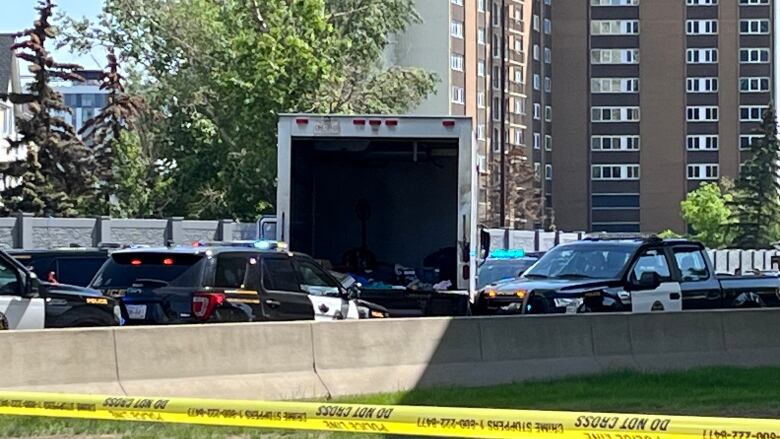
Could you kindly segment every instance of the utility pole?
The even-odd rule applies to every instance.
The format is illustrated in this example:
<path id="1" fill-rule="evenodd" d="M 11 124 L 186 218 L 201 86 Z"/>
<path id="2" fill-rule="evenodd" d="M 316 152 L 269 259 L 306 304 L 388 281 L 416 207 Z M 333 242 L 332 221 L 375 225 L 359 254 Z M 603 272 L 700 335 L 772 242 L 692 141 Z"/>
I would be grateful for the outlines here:
<path id="1" fill-rule="evenodd" d="M 506 227 L 506 202 L 507 198 L 506 187 L 506 103 L 505 95 L 506 91 L 506 35 L 507 31 L 506 8 L 506 0 L 501 0 L 501 11 L 500 15 L 501 25 L 501 37 L 500 86 L 500 137 L 500 203 L 500 228 Z"/>

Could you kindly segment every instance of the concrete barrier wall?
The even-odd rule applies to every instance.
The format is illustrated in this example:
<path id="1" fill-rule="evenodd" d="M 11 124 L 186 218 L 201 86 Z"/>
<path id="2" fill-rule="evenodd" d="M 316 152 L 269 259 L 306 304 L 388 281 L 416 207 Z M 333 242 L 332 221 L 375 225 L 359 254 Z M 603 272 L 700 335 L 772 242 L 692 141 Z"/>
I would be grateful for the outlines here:
<path id="1" fill-rule="evenodd" d="M 677 370 L 706 366 L 780 366 L 780 310 L 744 310 L 632 315 L 624 314 L 475 318 L 243 324 L 15 332 L 0 333 L 0 361 L 4 373 L 0 375 L 0 388 L 44 391 L 257 399 L 304 399 L 400 391 L 414 388 L 497 385 L 525 380 L 582 375 L 627 369 L 649 371 Z"/>

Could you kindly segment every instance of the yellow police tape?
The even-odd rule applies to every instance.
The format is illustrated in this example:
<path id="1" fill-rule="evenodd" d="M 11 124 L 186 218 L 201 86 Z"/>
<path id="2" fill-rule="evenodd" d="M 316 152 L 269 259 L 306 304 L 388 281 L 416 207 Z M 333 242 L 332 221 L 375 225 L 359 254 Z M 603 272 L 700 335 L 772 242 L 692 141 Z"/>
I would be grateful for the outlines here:
<path id="1" fill-rule="evenodd" d="M 770 420 L 617 414 L 432 407 L 390 406 L 324 403 L 240 401 L 180 398 L 154 398 L 10 392 L 0 392 L 0 415 L 12 415 L 176 423 L 285 429 L 470 438 L 522 438 L 647 439 L 687 438 L 712 439 L 780 439 L 780 420 Z"/>

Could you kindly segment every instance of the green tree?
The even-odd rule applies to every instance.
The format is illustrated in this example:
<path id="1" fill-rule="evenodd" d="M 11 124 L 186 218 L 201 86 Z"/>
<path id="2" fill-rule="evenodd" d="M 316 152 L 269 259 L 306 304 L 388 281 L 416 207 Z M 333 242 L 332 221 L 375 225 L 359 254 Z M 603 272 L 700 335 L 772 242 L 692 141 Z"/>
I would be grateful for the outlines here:
<path id="1" fill-rule="evenodd" d="M 728 222 L 732 212 L 729 205 L 733 200 L 732 195 L 723 191 L 717 183 L 704 183 L 697 189 L 689 193 L 686 199 L 681 202 L 681 210 L 683 218 L 693 230 L 693 237 L 699 240 L 709 248 L 721 248 L 730 244 L 730 237 L 728 231 Z"/>
<path id="2" fill-rule="evenodd" d="M 55 37 L 55 31 L 50 21 L 54 5 L 51 0 L 39 0 L 38 6 L 39 18 L 34 22 L 34 27 L 15 34 L 16 38 L 26 38 L 12 46 L 12 50 L 18 50 L 17 56 L 30 63 L 29 69 L 33 77 L 27 93 L 5 95 L 12 103 L 25 106 L 30 115 L 21 117 L 16 121 L 21 138 L 9 139 L 12 149 L 26 151 L 26 160 L 12 162 L 4 172 L 5 176 L 13 178 L 14 183 L 2 193 L 2 213 L 7 214 L 20 211 L 43 215 L 73 216 L 79 214 L 89 202 L 93 189 L 91 155 L 72 127 L 62 115 L 71 112 L 64 104 L 61 94 L 52 89 L 49 81 L 56 79 L 75 81 L 84 80 L 73 71 L 79 69 L 78 65 L 56 63 L 46 49 L 46 41 Z"/>
<path id="3" fill-rule="evenodd" d="M 143 102 L 140 98 L 126 94 L 123 82 L 124 78 L 120 71 L 116 55 L 111 47 L 107 57 L 108 63 L 100 78 L 100 89 L 107 92 L 107 104 L 98 114 L 84 124 L 80 132 L 92 149 L 95 165 L 94 175 L 97 180 L 97 188 L 93 203 L 92 213 L 108 213 L 109 205 L 112 195 L 117 196 L 117 189 L 126 183 L 122 165 L 133 167 L 128 171 L 133 176 L 137 168 L 137 163 L 115 162 L 117 145 L 123 139 L 124 153 L 137 156 L 136 160 L 140 163 L 144 163 L 140 156 L 141 148 L 134 145 L 141 141 L 136 135 L 121 139 L 123 133 L 136 130 L 138 118 L 143 108 Z"/>
<path id="4" fill-rule="evenodd" d="M 433 90 L 434 76 L 414 68 L 384 68 L 380 63 L 389 33 L 398 32 L 417 19 L 409 0 L 107 0 L 99 27 L 85 21 L 70 21 L 70 41 L 85 48 L 83 32 L 91 33 L 92 40 L 122 48 L 124 57 L 140 71 L 141 82 L 133 84 L 153 110 L 163 116 L 153 134 L 171 174 L 170 201 L 164 213 L 203 217 L 254 219 L 257 215 L 273 210 L 276 179 L 276 142 L 277 114 L 284 112 L 406 112 Z"/>
<path id="5" fill-rule="evenodd" d="M 777 222 L 780 217 L 780 169 L 778 163 L 780 159 L 780 145 L 778 145 L 776 116 L 774 105 L 770 103 L 765 113 L 760 128 L 755 131 L 761 136 L 755 140 L 750 147 L 750 158 L 744 163 L 736 183 L 733 200 L 729 204 L 732 210 L 730 222 L 734 237 L 732 243 L 734 247 L 750 249 L 769 248 L 778 238 Z"/>

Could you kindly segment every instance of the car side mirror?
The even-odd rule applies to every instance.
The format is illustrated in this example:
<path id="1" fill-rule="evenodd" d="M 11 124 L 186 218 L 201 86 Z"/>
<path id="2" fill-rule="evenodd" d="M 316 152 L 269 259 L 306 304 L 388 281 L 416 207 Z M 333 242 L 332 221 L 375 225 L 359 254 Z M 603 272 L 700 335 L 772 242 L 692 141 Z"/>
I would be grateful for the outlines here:
<path id="1" fill-rule="evenodd" d="M 480 229 L 480 241 L 481 259 L 485 259 L 490 255 L 491 234 L 484 229 Z"/>
<path id="2" fill-rule="evenodd" d="M 361 290 L 362 284 L 356 282 L 346 289 L 345 293 L 346 299 L 351 300 L 359 298 Z"/>
<path id="3" fill-rule="evenodd" d="M 661 285 L 661 278 L 658 273 L 653 271 L 643 272 L 641 276 L 638 280 L 634 280 L 630 285 L 632 290 L 653 290 L 657 288 Z"/>
<path id="4" fill-rule="evenodd" d="M 27 278 L 27 283 L 26 281 L 24 295 L 29 298 L 36 297 L 39 295 L 40 289 L 40 281 L 34 273 L 30 273 L 30 274 Z"/>

